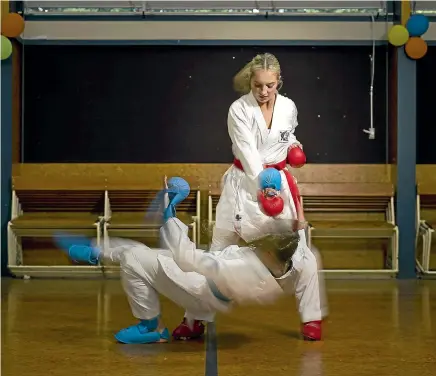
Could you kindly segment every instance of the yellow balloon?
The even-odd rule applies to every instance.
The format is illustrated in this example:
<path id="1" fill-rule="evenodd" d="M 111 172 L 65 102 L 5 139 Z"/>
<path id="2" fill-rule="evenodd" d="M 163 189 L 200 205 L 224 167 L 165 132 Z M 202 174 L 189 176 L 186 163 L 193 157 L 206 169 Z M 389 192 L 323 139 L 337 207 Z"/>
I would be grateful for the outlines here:
<path id="1" fill-rule="evenodd" d="M 5 59 L 9 58 L 12 53 L 13 48 L 10 40 L 4 36 L 2 34 L 1 36 L 1 60 L 5 60 Z"/>
<path id="2" fill-rule="evenodd" d="M 407 29 L 404 26 L 400 25 L 394 25 L 389 32 L 388 39 L 391 44 L 398 47 L 403 45 L 406 44 L 409 38 L 409 33 Z"/>

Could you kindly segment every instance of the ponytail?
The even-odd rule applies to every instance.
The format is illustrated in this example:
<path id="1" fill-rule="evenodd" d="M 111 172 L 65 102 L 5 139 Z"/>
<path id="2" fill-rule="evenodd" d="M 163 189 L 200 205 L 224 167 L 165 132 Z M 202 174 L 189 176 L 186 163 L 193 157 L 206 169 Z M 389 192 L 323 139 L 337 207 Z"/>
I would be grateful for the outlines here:
<path id="1" fill-rule="evenodd" d="M 281 74 L 280 64 L 275 56 L 269 53 L 264 53 L 266 54 L 257 55 L 248 63 L 234 76 L 233 80 L 233 84 L 234 90 L 242 96 L 250 93 L 251 89 L 251 79 L 253 75 L 254 71 L 262 69 L 271 71 L 277 73 L 277 78 L 279 82 L 279 87 L 281 87 L 283 83 L 282 81 Z"/>
<path id="2" fill-rule="evenodd" d="M 252 61 L 248 63 L 234 76 L 233 81 L 233 86 L 235 91 L 241 95 L 243 95 L 248 94 L 251 90 L 251 83 L 252 71 L 253 61 Z"/>

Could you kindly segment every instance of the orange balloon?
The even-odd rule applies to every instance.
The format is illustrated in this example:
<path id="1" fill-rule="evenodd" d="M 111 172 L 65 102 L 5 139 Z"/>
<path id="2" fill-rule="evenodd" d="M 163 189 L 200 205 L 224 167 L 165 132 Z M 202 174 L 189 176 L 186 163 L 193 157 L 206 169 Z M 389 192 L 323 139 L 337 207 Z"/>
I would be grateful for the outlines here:
<path id="1" fill-rule="evenodd" d="M 408 56 L 412 59 L 416 60 L 421 58 L 426 55 L 428 48 L 426 41 L 424 40 L 420 37 L 411 37 L 408 41 L 405 46 L 405 51 Z"/>
<path id="2" fill-rule="evenodd" d="M 10 13 L 3 17 L 2 16 L 1 25 L 1 34 L 7 37 L 11 38 L 18 37 L 24 31 L 25 23 L 23 17 L 17 13 Z"/>

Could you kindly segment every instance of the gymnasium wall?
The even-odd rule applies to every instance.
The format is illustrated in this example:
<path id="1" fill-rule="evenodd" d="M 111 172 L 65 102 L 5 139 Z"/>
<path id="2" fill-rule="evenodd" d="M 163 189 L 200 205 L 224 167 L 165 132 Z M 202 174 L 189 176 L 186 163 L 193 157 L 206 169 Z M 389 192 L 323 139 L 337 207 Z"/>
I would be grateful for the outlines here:
<path id="1" fill-rule="evenodd" d="M 232 90 L 232 76 L 256 54 L 268 51 L 276 54 L 281 61 L 285 83 L 282 92 L 294 100 L 299 110 L 300 125 L 295 133 L 306 149 L 310 163 L 387 163 L 386 108 L 386 60 L 387 48 L 383 40 L 388 24 L 384 22 L 345 22 L 227 21 L 207 22 L 197 21 L 145 22 L 27 21 L 24 36 L 24 93 L 23 162 L 46 163 L 54 162 L 207 163 L 229 163 L 232 157 L 226 126 L 227 110 L 237 96 Z M 370 60 L 372 37 L 376 44 L 374 104 L 374 125 L 377 129 L 377 138 L 371 141 L 362 131 L 370 126 Z"/>
<path id="2" fill-rule="evenodd" d="M 232 88 L 232 76 L 256 54 L 268 51 L 275 54 L 281 62 L 285 82 L 282 92 L 294 100 L 299 110 L 299 126 L 296 133 L 312 163 L 386 163 L 386 46 L 377 47 L 376 60 L 374 103 L 374 124 L 377 129 L 377 139 L 369 140 L 362 130 L 370 125 L 369 85 L 370 81 L 370 47 L 336 47 L 270 46 L 266 47 L 210 46 L 157 47 L 153 46 L 26 46 L 24 53 L 24 162 L 43 163 L 53 162 L 200 163 L 229 163 L 232 157 L 226 122 L 228 107 L 237 97 Z"/>
<path id="3" fill-rule="evenodd" d="M 298 106 L 300 125 L 295 133 L 305 147 L 310 163 L 388 163 L 387 96 L 387 59 L 386 32 L 391 25 L 385 22 L 249 21 L 240 22 L 228 21 L 157 21 L 143 22 L 69 20 L 65 21 L 27 21 L 23 36 L 24 86 L 24 116 L 22 140 L 22 162 L 59 162 L 202 163 L 229 163 L 232 158 L 226 127 L 227 108 L 237 97 L 231 88 L 231 78 L 254 54 L 268 51 L 276 54 L 281 61 L 285 82 L 282 92 L 292 98 Z M 419 101 L 418 115 L 420 119 L 418 163 L 434 163 L 433 149 L 428 141 L 433 131 L 428 120 L 430 106 L 424 104 L 431 97 Z M 376 129 L 376 140 L 369 140 L 362 130 L 370 126 L 370 101 L 369 97 L 371 44 L 374 37 L 376 45 L 373 122 Z M 428 56 L 419 63 L 418 74 L 424 87 L 428 81 L 429 71 L 435 62 L 431 47 Z M 436 28 L 432 27 L 426 35 L 427 40 L 436 39 Z"/>
<path id="4" fill-rule="evenodd" d="M 417 164 L 436 164 L 436 149 L 435 145 L 436 139 L 435 101 L 436 75 L 436 46 L 430 46 L 428 50 L 427 54 L 424 58 L 417 61 Z"/>

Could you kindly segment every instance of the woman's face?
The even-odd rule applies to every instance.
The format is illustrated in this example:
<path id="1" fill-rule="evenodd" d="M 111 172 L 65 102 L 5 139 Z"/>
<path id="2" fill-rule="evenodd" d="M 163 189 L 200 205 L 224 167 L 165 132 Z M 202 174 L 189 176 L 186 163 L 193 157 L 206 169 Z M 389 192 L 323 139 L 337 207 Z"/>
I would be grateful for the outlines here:
<path id="1" fill-rule="evenodd" d="M 251 83 L 251 89 L 254 96 L 259 103 L 259 104 L 266 103 L 274 98 L 275 94 L 277 93 L 278 79 L 277 74 L 273 72 L 266 70 L 256 70 L 252 78 Z"/>

